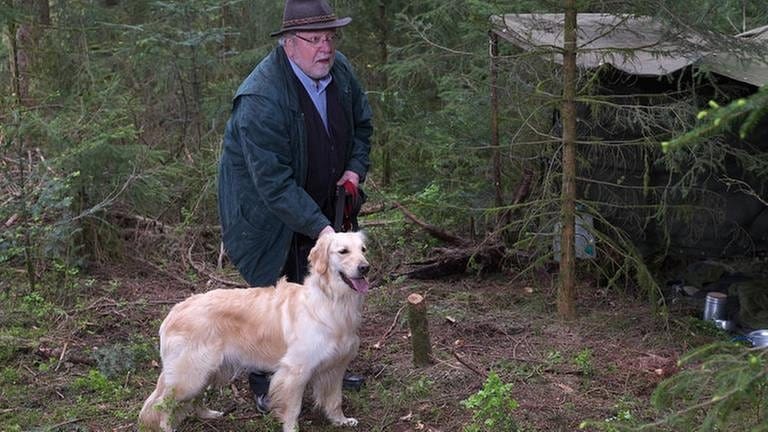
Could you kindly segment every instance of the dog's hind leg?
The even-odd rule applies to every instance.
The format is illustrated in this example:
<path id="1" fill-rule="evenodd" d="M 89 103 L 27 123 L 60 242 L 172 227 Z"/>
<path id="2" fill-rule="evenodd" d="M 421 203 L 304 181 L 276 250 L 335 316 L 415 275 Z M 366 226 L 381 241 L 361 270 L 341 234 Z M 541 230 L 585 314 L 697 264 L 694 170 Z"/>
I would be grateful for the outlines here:
<path id="1" fill-rule="evenodd" d="M 216 383 L 218 377 L 220 361 L 216 360 L 222 356 L 212 353 L 208 355 L 201 353 L 198 358 L 192 359 L 184 359 L 183 361 L 176 363 L 176 370 L 181 371 L 182 376 L 178 376 L 175 381 L 174 390 L 174 396 L 177 401 L 186 402 L 188 407 L 200 418 L 207 419 L 213 419 L 223 417 L 223 412 L 208 409 L 203 403 L 204 392 L 210 383 Z"/>
<path id="2" fill-rule="evenodd" d="M 232 382 L 238 375 L 240 371 L 239 367 L 230 364 L 225 361 L 218 369 L 209 376 L 208 383 L 213 388 L 221 388 Z M 193 401 L 193 407 L 197 416 L 203 419 L 215 419 L 223 416 L 225 412 L 208 409 L 204 404 L 203 396 L 201 395 Z"/>
<path id="3" fill-rule="evenodd" d="M 173 425 L 184 418 L 187 414 L 189 406 L 188 402 L 179 400 L 176 396 L 176 392 L 174 386 L 169 381 L 168 373 L 162 372 L 158 378 L 157 386 L 145 402 L 139 416 L 139 431 L 153 431 L 174 432 Z"/>
<path id="4" fill-rule="evenodd" d="M 164 369 L 161 375 L 163 387 L 155 397 L 154 410 L 161 412 L 160 427 L 164 432 L 169 432 L 173 430 L 172 423 L 178 423 L 193 411 L 202 418 L 212 418 L 221 417 L 221 413 L 204 408 L 198 400 L 207 386 L 210 378 L 215 372 L 218 366 L 217 357 L 213 355 L 208 356 L 197 351 L 193 357 L 185 353 L 164 360 Z"/>
<path id="5" fill-rule="evenodd" d="M 214 419 L 222 417 L 224 413 L 220 411 L 212 410 L 206 407 L 201 400 L 196 400 L 193 404 L 195 412 L 198 417 L 202 419 Z"/>
<path id="6" fill-rule="evenodd" d="M 164 392 L 164 375 L 161 373 L 158 379 L 156 387 L 147 399 L 144 404 L 139 415 L 139 430 L 152 430 L 150 431 L 162 430 L 167 432 L 168 422 L 167 418 L 170 414 L 166 412 L 162 412 L 158 404 L 161 396 Z"/>
<path id="7" fill-rule="evenodd" d="M 357 419 L 344 416 L 342 409 L 342 383 L 344 372 L 346 367 L 336 367 L 322 371 L 314 376 L 311 385 L 316 406 L 321 408 L 330 422 L 336 426 L 356 426 L 358 423 Z"/>

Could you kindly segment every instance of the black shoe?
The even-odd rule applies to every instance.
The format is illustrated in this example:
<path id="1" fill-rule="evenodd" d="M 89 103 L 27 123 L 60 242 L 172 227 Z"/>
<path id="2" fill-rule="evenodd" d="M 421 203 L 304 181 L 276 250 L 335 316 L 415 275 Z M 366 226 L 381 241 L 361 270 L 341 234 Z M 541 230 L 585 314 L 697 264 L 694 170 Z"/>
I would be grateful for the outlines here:
<path id="1" fill-rule="evenodd" d="M 346 372 L 343 378 L 343 388 L 353 390 L 359 391 L 363 385 L 365 380 L 363 376 L 353 374 Z"/>
<path id="2" fill-rule="evenodd" d="M 257 411 L 262 414 L 267 414 L 271 411 L 270 400 L 268 395 L 262 395 L 260 396 L 254 396 Z"/>
<path id="3" fill-rule="evenodd" d="M 253 398 L 256 404 L 256 408 L 260 413 L 265 414 L 270 411 L 270 403 L 268 395 L 270 383 L 270 375 L 263 372 L 253 372 L 249 374 L 249 385 L 253 394 Z"/>

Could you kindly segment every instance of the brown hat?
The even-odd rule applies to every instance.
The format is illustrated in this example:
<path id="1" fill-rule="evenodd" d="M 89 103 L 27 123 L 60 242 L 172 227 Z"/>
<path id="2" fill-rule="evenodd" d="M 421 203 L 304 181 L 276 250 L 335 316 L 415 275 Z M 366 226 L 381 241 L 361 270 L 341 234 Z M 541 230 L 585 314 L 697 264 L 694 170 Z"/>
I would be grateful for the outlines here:
<path id="1" fill-rule="evenodd" d="M 270 35 L 274 37 L 289 31 L 304 30 L 319 30 L 336 28 L 345 26 L 351 22 L 351 17 L 337 18 L 331 7 L 326 0 L 286 0 L 283 17 L 282 28 Z"/>

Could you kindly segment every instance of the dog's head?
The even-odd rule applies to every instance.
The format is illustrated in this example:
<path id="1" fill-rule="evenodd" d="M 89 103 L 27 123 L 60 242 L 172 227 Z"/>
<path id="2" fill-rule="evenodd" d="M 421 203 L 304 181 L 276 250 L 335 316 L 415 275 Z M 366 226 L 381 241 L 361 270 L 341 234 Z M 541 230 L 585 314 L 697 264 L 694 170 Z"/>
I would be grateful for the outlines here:
<path id="1" fill-rule="evenodd" d="M 339 278 L 351 289 L 362 294 L 368 291 L 369 286 L 366 276 L 370 268 L 369 264 L 365 256 L 366 249 L 365 244 L 365 236 L 359 232 L 349 232 L 345 233 L 334 233 L 321 236 L 309 254 L 309 263 L 313 273 L 329 279 Z"/>

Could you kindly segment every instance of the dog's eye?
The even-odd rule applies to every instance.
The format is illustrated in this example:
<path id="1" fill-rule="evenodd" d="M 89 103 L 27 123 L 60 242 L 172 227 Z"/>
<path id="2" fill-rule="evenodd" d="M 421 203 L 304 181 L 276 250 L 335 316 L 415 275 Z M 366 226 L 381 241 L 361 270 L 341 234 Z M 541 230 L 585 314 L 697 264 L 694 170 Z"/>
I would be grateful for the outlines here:
<path id="1" fill-rule="evenodd" d="M 349 250 L 346 248 L 341 249 L 338 253 L 344 255 L 349 253 Z"/>

